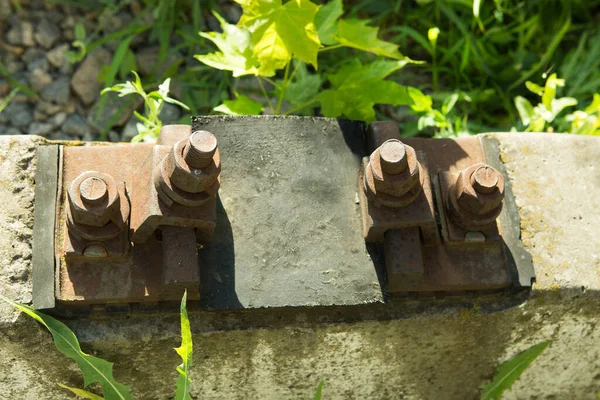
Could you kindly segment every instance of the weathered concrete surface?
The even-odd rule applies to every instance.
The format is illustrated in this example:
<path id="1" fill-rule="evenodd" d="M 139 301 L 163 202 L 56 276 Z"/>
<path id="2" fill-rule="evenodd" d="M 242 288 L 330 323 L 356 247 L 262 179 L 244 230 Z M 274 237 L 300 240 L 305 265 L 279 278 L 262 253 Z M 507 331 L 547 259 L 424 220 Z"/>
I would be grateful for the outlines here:
<path id="1" fill-rule="evenodd" d="M 395 303 L 348 308 L 284 309 L 231 312 L 195 312 L 190 314 L 195 343 L 192 392 L 195 398 L 311 398 L 319 381 L 325 381 L 324 398 L 355 398 L 464 399 L 477 398 L 480 386 L 492 377 L 497 365 L 516 353 L 544 340 L 553 340 L 552 344 L 522 376 L 505 398 L 563 398 L 594 399 L 600 390 L 600 332 L 596 323 L 600 312 L 598 246 L 599 227 L 597 201 L 600 197 L 600 174 L 595 164 L 600 158 L 600 139 L 546 134 L 497 134 L 520 210 L 524 243 L 533 256 L 538 281 L 530 296 L 461 302 Z M 178 316 L 173 314 L 142 317 L 116 316 L 67 321 L 80 337 L 85 350 L 116 362 L 115 373 L 118 379 L 132 386 L 136 399 L 166 399 L 174 394 L 175 367 L 180 362 L 172 348 L 178 345 Z M 49 335 L 33 322 L 0 304 L 0 399 L 31 398 L 72 399 L 55 382 L 79 386 L 83 381 L 74 364 L 55 350 Z M 30 301 L 29 261 L 33 192 L 32 187 L 35 138 L 0 138 L 0 165 L 3 183 L 0 187 L 0 257 L 0 293 L 24 302 Z"/>
<path id="2" fill-rule="evenodd" d="M 578 293 L 590 290 L 600 290 L 600 191 L 600 141 L 599 137 L 536 133 L 514 135 L 508 133 L 494 135 L 500 142 L 502 160 L 508 168 L 520 215 L 522 227 L 522 240 L 532 255 L 537 274 L 535 287 L 539 290 L 558 290 Z"/>

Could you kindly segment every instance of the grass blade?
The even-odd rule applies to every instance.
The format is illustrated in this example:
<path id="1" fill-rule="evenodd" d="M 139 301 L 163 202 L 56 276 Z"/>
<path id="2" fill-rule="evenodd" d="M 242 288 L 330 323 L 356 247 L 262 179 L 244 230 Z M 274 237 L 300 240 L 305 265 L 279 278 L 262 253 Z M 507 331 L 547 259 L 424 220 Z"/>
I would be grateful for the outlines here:
<path id="1" fill-rule="evenodd" d="M 183 295 L 180 308 L 181 324 L 181 331 L 182 341 L 181 346 L 174 349 L 182 359 L 182 364 L 178 366 L 177 370 L 180 375 L 176 384 L 176 391 L 175 400 L 191 400 L 189 389 L 191 381 L 188 375 L 189 368 L 191 368 L 193 351 L 192 338 L 189 319 L 187 313 L 186 307 L 187 291 Z"/>
<path id="2" fill-rule="evenodd" d="M 35 92 L 27 86 L 18 81 L 12 77 L 10 73 L 2 63 L 0 60 L 0 75 L 4 76 L 11 86 L 18 89 L 25 94 L 30 97 L 35 97 L 37 96 Z"/>
<path id="3" fill-rule="evenodd" d="M 57 349 L 68 357 L 76 361 L 84 377 L 84 387 L 94 382 L 99 382 L 102 387 L 104 395 L 107 400 L 132 400 L 129 387 L 119 383 L 114 379 L 112 370 L 113 364 L 102 359 L 87 354 L 82 351 L 75 335 L 68 327 L 61 322 L 51 317 L 39 312 L 28 306 L 17 303 L 1 295 L 0 298 L 18 310 L 25 313 L 45 326 L 51 333 Z"/>
<path id="4" fill-rule="evenodd" d="M 514 383 L 536 358 L 550 345 L 551 341 L 546 341 L 533 346 L 526 350 L 518 354 L 505 362 L 498 367 L 496 375 L 493 380 L 482 389 L 481 400 L 485 400 L 500 399 L 503 392 L 511 387 Z"/>
<path id="5" fill-rule="evenodd" d="M 12 100 L 16 95 L 19 91 L 19 89 L 18 88 L 14 88 L 0 103 L 0 113 L 9 105 Z"/>
<path id="6" fill-rule="evenodd" d="M 93 400 L 103 400 L 103 398 L 102 397 L 90 392 L 83 389 L 75 388 L 64 385 L 60 383 L 57 383 L 59 386 L 70 391 L 79 397 L 84 399 Z"/>
<path id="7" fill-rule="evenodd" d="M 322 390 L 325 382 L 321 381 L 318 386 L 317 389 L 316 394 L 315 392 L 314 400 L 321 400 L 322 396 Z"/>

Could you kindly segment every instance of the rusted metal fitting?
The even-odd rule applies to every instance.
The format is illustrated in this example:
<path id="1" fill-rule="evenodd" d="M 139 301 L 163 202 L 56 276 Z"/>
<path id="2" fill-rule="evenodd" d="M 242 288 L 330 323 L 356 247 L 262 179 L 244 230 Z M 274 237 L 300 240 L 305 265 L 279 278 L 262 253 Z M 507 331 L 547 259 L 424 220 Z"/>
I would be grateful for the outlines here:
<path id="1" fill-rule="evenodd" d="M 219 186 L 219 176 L 221 168 L 220 154 L 218 150 L 216 137 L 207 131 L 195 131 L 190 137 L 177 142 L 154 170 L 154 180 L 157 191 L 161 200 L 169 206 L 176 203 L 189 207 L 197 207 L 203 204 L 217 193 Z"/>
<path id="2" fill-rule="evenodd" d="M 448 193 L 448 199 L 447 203 L 450 214 L 455 223 L 467 229 L 484 227 L 494 222 L 502 210 L 502 202 L 504 198 L 504 179 L 501 173 L 489 165 L 482 163 L 477 163 L 460 172 L 455 182 L 451 187 Z"/>
<path id="3" fill-rule="evenodd" d="M 365 186 L 368 192 L 378 204 L 390 207 L 403 207 L 413 202 L 418 196 L 422 189 L 423 181 L 423 174 L 422 167 L 417 158 L 415 150 L 396 139 L 390 139 L 385 142 L 371 154 L 368 164 L 365 170 Z"/>
<path id="4" fill-rule="evenodd" d="M 69 233 L 80 239 L 91 241 L 104 241 L 114 238 L 126 229 L 130 208 L 127 200 L 122 200 L 125 196 L 123 185 L 118 185 L 110 175 L 95 171 L 86 171 L 73 180 L 68 188 L 67 195 L 68 199 L 67 210 L 67 225 L 69 229 Z"/>

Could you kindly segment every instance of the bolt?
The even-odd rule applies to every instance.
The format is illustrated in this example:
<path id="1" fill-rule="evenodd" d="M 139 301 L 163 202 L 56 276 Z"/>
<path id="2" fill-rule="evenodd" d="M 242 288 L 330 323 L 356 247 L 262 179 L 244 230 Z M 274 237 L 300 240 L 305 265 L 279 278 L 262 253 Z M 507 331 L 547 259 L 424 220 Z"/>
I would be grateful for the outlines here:
<path id="1" fill-rule="evenodd" d="M 104 246 L 98 243 L 92 243 L 85 248 L 83 252 L 83 256 L 85 257 L 92 258 L 104 258 L 108 256 L 108 252 Z"/>
<path id="2" fill-rule="evenodd" d="M 492 193 L 498 189 L 497 186 L 499 181 L 498 174 L 494 169 L 489 166 L 485 165 L 477 168 L 474 172 L 471 177 L 471 184 L 475 190 L 479 193 L 484 194 L 488 194 Z"/>
<path id="3" fill-rule="evenodd" d="M 183 150 L 183 155 L 186 163 L 192 168 L 199 169 L 207 167 L 211 162 L 217 148 L 217 139 L 213 134 L 207 131 L 195 131 L 189 138 Z"/>
<path id="4" fill-rule="evenodd" d="M 407 169 L 408 163 L 405 146 L 402 142 L 396 139 L 389 139 L 380 148 L 380 161 L 383 172 L 390 174 L 397 174 L 401 173 Z"/>
<path id="5" fill-rule="evenodd" d="M 81 197 L 84 202 L 90 205 L 97 205 L 103 202 L 107 198 L 108 194 L 108 189 L 106 183 L 102 179 L 95 177 L 90 177 L 81 182 L 79 189 Z"/>

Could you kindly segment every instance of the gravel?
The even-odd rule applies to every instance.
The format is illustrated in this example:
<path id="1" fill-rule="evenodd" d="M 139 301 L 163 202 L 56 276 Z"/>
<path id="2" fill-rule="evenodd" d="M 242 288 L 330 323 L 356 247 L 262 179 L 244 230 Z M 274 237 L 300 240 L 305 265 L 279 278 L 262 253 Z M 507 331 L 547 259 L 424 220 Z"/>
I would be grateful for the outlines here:
<path id="1" fill-rule="evenodd" d="M 62 132 L 68 135 L 78 137 L 83 137 L 89 130 L 88 126 L 85 120 L 78 114 L 72 114 L 67 118 L 65 122 L 62 126 Z"/>
<path id="2" fill-rule="evenodd" d="M 40 45 L 46 49 L 50 49 L 57 41 L 61 37 L 61 32 L 57 26 L 52 22 L 47 19 L 43 19 L 37 27 L 35 35 L 35 39 Z"/>
<path id="3" fill-rule="evenodd" d="M 68 102 L 70 98 L 70 85 L 69 81 L 67 77 L 61 77 L 43 89 L 41 93 L 41 98 L 46 101 L 52 102 L 56 104 L 64 104 Z"/>
<path id="4" fill-rule="evenodd" d="M 33 120 L 33 110 L 31 106 L 27 103 L 13 102 L 7 106 L 3 112 L 7 114 L 12 125 L 19 128 L 28 126 Z"/>

